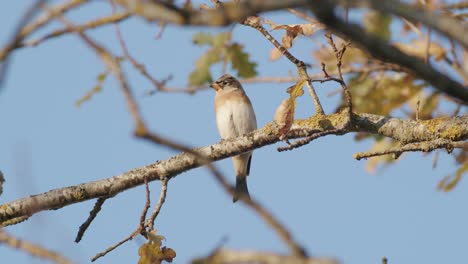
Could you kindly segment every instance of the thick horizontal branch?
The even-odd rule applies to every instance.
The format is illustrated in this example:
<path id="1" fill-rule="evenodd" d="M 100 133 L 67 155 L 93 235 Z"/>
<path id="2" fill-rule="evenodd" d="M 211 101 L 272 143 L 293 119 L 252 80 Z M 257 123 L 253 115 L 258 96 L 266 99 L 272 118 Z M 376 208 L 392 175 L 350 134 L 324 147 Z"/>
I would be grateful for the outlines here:
<path id="1" fill-rule="evenodd" d="M 100 180 L 52 190 L 41 194 L 20 199 L 0 206 L 0 223 L 14 218 L 31 215 L 40 211 L 59 208 L 91 199 L 113 196 L 128 189 L 144 184 L 145 176 L 150 181 L 159 180 L 166 177 L 170 179 L 193 168 L 202 167 L 204 163 L 189 153 L 184 152 L 168 159 L 156 162 L 127 172 L 117 176 Z M 454 118 L 441 118 L 423 121 L 417 121 L 386 117 L 369 114 L 354 114 L 352 123 L 343 133 L 358 132 L 366 132 L 392 138 L 404 143 L 427 141 L 443 138 L 454 141 L 462 141 L 468 139 L 468 115 Z M 244 136 L 222 141 L 209 146 L 193 149 L 199 154 L 213 161 L 220 160 L 278 142 L 279 138 L 278 128 L 275 124 L 269 123 L 264 127 Z M 309 136 L 316 133 L 343 127 L 348 119 L 347 114 L 343 113 L 324 116 L 313 116 L 308 119 L 296 120 L 287 136 L 289 139 Z"/>
<path id="2" fill-rule="evenodd" d="M 237 22 L 242 21 L 248 17 L 263 12 L 278 10 L 288 8 L 303 7 L 311 3 L 307 0 L 272 0 L 268 1 L 262 0 L 255 0 L 235 2 L 227 2 L 215 9 L 209 9 L 197 10 L 181 8 L 171 4 L 167 3 L 152 1 L 124 0 L 114 0 L 129 11 L 141 16 L 148 20 L 185 25 L 225 26 Z"/>

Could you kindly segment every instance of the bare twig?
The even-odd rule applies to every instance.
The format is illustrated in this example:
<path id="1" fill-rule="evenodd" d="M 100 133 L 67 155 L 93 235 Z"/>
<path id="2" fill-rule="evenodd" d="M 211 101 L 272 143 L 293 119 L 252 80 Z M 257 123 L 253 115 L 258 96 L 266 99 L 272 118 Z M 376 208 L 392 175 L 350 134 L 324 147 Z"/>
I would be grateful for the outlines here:
<path id="1" fill-rule="evenodd" d="M 414 152 L 416 151 L 429 152 L 434 150 L 443 148 L 447 150 L 448 154 L 452 152 L 454 148 L 468 148 L 468 142 L 462 141 L 452 141 L 445 139 L 435 139 L 437 140 L 412 143 L 406 144 L 400 147 L 396 147 L 390 148 L 386 150 L 373 152 L 360 152 L 353 155 L 355 159 L 360 160 L 360 159 L 391 154 L 395 154 L 399 155 L 405 152 Z"/>
<path id="2" fill-rule="evenodd" d="M 288 146 L 283 147 L 279 147 L 276 149 L 280 152 L 291 150 L 298 148 L 305 145 L 318 138 L 321 137 L 332 134 L 337 135 L 343 134 L 346 131 L 342 128 L 336 128 L 338 129 L 327 130 L 315 133 L 303 139 L 298 140 L 292 143 L 289 143 Z"/>
<path id="3" fill-rule="evenodd" d="M 345 74 L 366 73 L 386 71 L 402 72 L 407 71 L 406 69 L 394 64 L 378 62 L 376 62 L 369 65 L 364 65 L 361 67 L 348 67 L 342 68 L 342 73 Z M 192 94 L 200 90 L 206 89 L 209 87 L 206 85 L 197 86 L 179 87 L 170 87 L 165 85 L 169 80 L 171 79 L 171 75 L 170 77 L 163 79 L 165 80 L 160 81 L 164 86 L 157 89 L 153 89 L 145 92 L 145 95 L 152 95 L 159 91 L 167 92 L 172 93 L 187 93 Z M 242 83 L 287 83 L 298 82 L 302 78 L 297 76 L 286 76 L 282 77 L 274 76 L 257 76 L 259 77 L 254 77 L 242 79 L 238 80 Z M 323 72 L 317 72 L 308 75 L 308 77 L 312 82 L 317 81 L 317 79 L 323 76 Z M 338 82 L 338 79 L 334 80 Z M 328 79 L 323 81 L 329 81 Z"/>
<path id="4" fill-rule="evenodd" d="M 92 210 L 90 211 L 89 216 L 85 222 L 79 227 L 79 230 L 76 236 L 75 241 L 76 243 L 80 242 L 85 232 L 97 215 L 100 211 L 102 206 L 104 203 L 108 198 L 109 197 L 100 197 L 102 198 L 98 198 Z"/>
<path id="5" fill-rule="evenodd" d="M 53 262 L 61 264 L 71 264 L 72 262 L 60 254 L 45 248 L 39 245 L 31 243 L 25 240 L 19 239 L 10 235 L 4 230 L 0 228 L 0 244 L 4 244 L 10 247 L 18 249 L 24 251 L 32 256 L 41 258 L 46 259 Z"/>
<path id="6" fill-rule="evenodd" d="M 225 249 L 218 249 L 206 257 L 198 258 L 192 260 L 192 264 L 209 264 L 232 263 L 251 263 L 274 264 L 337 264 L 339 263 L 336 259 L 326 258 L 308 257 L 306 258 L 288 255 L 281 255 L 270 252 L 244 251 Z"/>
<path id="7" fill-rule="evenodd" d="M 121 22 L 130 17 L 130 13 L 126 12 L 121 13 L 117 13 L 91 21 L 85 23 L 80 25 L 75 25 L 75 27 L 72 31 L 70 28 L 64 28 L 56 30 L 36 39 L 32 40 L 25 41 L 18 44 L 17 48 L 25 47 L 36 46 L 43 42 L 47 40 L 61 36 L 65 34 L 72 33 L 77 30 L 84 31 L 96 28 L 104 25 Z"/>
<path id="8" fill-rule="evenodd" d="M 52 21 L 57 15 L 63 15 L 70 10 L 79 6 L 87 2 L 87 0 L 69 0 L 69 1 L 61 3 L 51 7 L 47 7 L 47 12 L 44 13 L 34 21 L 25 26 L 21 29 L 20 38 L 24 38 Z"/>
<path id="9" fill-rule="evenodd" d="M 63 14 L 67 11 L 87 1 L 85 0 L 73 0 L 47 9 L 50 11 L 44 14 L 34 21 L 24 26 L 28 21 L 23 21 L 18 27 L 17 34 L 16 32 L 14 36 L 15 40 L 5 47 L 0 50 L 0 61 L 4 60 L 12 51 L 20 46 L 20 42 L 24 39 L 29 35 L 48 23 L 58 14 Z M 27 13 L 31 12 L 35 12 L 39 7 L 43 5 L 46 1 L 36 1 L 33 7 Z M 31 17 L 33 16 L 26 13 L 24 17 Z"/>
<path id="10" fill-rule="evenodd" d="M 45 0 L 36 0 L 27 10 L 23 15 L 19 21 L 15 29 L 12 34 L 11 40 L 9 42 L 0 52 L 0 91 L 4 80 L 6 76 L 9 63 L 9 56 L 12 50 L 14 50 L 16 46 L 20 43 L 24 36 L 21 36 L 21 30 L 26 23 L 33 17 L 41 5 L 47 1 Z"/>
<path id="11" fill-rule="evenodd" d="M 137 61 L 130 53 L 124 40 L 122 33 L 118 24 L 115 24 L 115 28 L 117 36 L 118 39 L 125 58 L 127 58 L 134 67 L 146 78 L 150 81 L 157 90 L 164 90 L 165 81 L 161 82 L 153 78 L 147 71 L 145 66 Z M 110 1 L 112 5 L 114 14 L 116 12 L 116 8 L 114 2 Z"/>
<path id="12" fill-rule="evenodd" d="M 148 181 L 148 177 L 145 177 L 144 180 L 145 185 L 146 201 L 143 209 L 141 214 L 139 224 L 136 230 L 134 231 L 129 235 L 120 241 L 111 246 L 105 250 L 95 255 L 91 260 L 93 262 L 101 257 L 105 256 L 105 255 L 114 250 L 121 245 L 131 240 L 139 234 L 141 234 L 146 237 L 147 237 L 145 227 L 145 220 L 147 213 L 148 210 L 150 206 L 150 193 Z"/>
<path id="13" fill-rule="evenodd" d="M 147 213 L 150 207 L 151 201 L 150 196 L 150 192 L 148 178 L 149 177 L 145 177 L 144 181 L 145 185 L 145 189 L 146 199 L 145 205 L 140 216 L 139 227 L 140 231 L 144 231 L 145 227 L 145 221 Z M 146 235 L 146 231 L 142 233 L 145 235 Z"/>
<path id="14" fill-rule="evenodd" d="M 352 99 L 351 94 L 349 90 L 343 77 L 342 69 L 342 59 L 347 47 L 350 43 L 350 42 L 344 43 L 339 51 L 335 43 L 332 34 L 328 32 L 324 35 L 328 40 L 329 45 L 331 46 L 334 52 L 336 60 L 336 63 L 338 75 L 338 80 L 337 82 L 341 85 L 343 92 L 344 96 L 344 100 L 346 104 L 348 112 L 349 122 L 346 126 L 351 122 L 352 122 L 352 111 L 353 113 L 352 104 Z M 326 72 L 324 64 L 322 62 L 322 69 L 324 72 L 325 77 L 331 78 L 327 72 Z"/>
<path id="15" fill-rule="evenodd" d="M 92 263 L 93 262 L 100 258 L 104 256 L 118 247 L 127 242 L 131 240 L 135 237 L 140 233 L 138 229 L 131 234 L 117 243 L 111 246 L 105 250 L 97 254 L 93 257 L 91 259 Z"/>
<path id="16" fill-rule="evenodd" d="M 164 204 L 166 198 L 167 192 L 168 179 L 166 178 L 162 178 L 161 181 L 161 187 L 160 196 L 158 202 L 151 215 L 149 219 L 147 219 L 146 225 L 150 231 L 154 230 L 154 223 L 157 216 L 158 216 L 163 204 Z"/>

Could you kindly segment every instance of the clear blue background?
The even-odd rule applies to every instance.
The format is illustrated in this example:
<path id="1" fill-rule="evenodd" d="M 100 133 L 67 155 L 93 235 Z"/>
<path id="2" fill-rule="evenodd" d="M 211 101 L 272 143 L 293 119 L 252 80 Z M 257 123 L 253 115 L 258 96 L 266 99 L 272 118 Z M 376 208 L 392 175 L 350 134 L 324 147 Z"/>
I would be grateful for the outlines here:
<path id="1" fill-rule="evenodd" d="M 438 181 L 456 169 L 453 159 L 441 151 L 437 168 L 432 170 L 432 154 L 406 153 L 397 164 L 370 175 L 365 170 L 365 161 L 355 161 L 351 154 L 369 149 L 371 142 L 354 143 L 352 135 L 321 138 L 298 150 L 278 154 L 275 144 L 255 151 L 249 184 L 251 194 L 287 226 L 294 237 L 313 255 L 335 257 L 346 263 L 379 263 L 382 256 L 388 256 L 390 263 L 460 263 L 465 260 L 468 241 L 466 201 L 468 197 L 464 180 L 453 192 L 443 193 L 436 190 Z M 7 178 L 0 204 L 52 189 L 105 178 L 172 156 L 177 153 L 132 137 L 133 124 L 116 81 L 108 77 L 103 91 L 77 109 L 75 102 L 96 85 L 96 76 L 105 69 L 100 60 L 78 37 L 70 35 L 49 41 L 37 47 L 21 49 L 14 53 L 8 77 L 0 94 L 0 168 Z M 241 204 L 232 204 L 231 199 L 218 185 L 206 169 L 200 168 L 181 174 L 170 182 L 166 202 L 156 222 L 157 231 L 168 238 L 164 244 L 178 252 L 174 263 L 186 263 L 194 257 L 208 254 L 226 238 L 225 246 L 230 248 L 263 250 L 287 253 L 287 248 L 257 215 Z M 120 194 L 106 202 L 101 211 L 79 244 L 73 242 L 78 229 L 95 203 L 91 201 L 37 214 L 24 223 L 6 229 L 12 234 L 62 253 L 77 263 L 87 263 L 92 256 L 125 237 L 136 228 L 145 200 L 144 187 L 138 187 Z M 158 93 L 150 97 L 143 96 L 152 85 L 127 65 L 126 73 L 149 125 L 154 131 L 193 146 L 205 146 L 219 141 L 213 111 L 213 90 L 203 90 L 193 95 Z M 159 29 L 156 25 L 137 19 L 130 19 L 120 25 L 132 55 L 145 65 L 155 78 L 161 79 L 173 73 L 174 79 L 168 85 L 184 87 L 189 73 L 204 49 L 193 45 L 190 38 L 197 31 L 217 32 L 221 29 L 168 26 L 160 40 L 154 38 Z M 236 26 L 234 30 L 235 39 L 245 44 L 245 48 L 259 64 L 260 76 L 285 76 L 295 69 L 285 58 L 271 63 L 268 59 L 271 46 L 264 37 L 249 27 Z M 276 108 L 284 97 L 287 84 L 249 85 L 244 86 L 254 105 L 260 127 L 271 120 Z M 7 1 L 0 10 L 0 42 L 6 43 L 21 14 L 32 1 Z M 137 249 L 145 241 L 138 237 L 100 259 L 96 263 L 137 263 Z M 98 0 L 66 15 L 77 24 L 112 12 L 107 2 Z M 101 29 L 89 31 L 89 35 L 115 52 L 121 53 L 112 25 Z M 0 254 L 3 263 L 44 263 L 42 261 L 1 245 Z M 333 110 L 339 98 L 326 96 L 338 86 L 319 86 L 319 94 L 327 111 Z M 293 50 L 294 54 L 312 64 L 310 41 L 302 40 Z M 297 118 L 310 116 L 314 110 L 309 96 L 299 98 Z M 216 164 L 232 181 L 234 177 L 231 161 L 226 159 Z M 159 197 L 160 183 L 151 183 L 153 206 Z M 297 21 L 280 14 L 268 14 L 278 23 Z M 54 23 L 39 32 L 38 36 L 62 25 Z M 214 75 L 219 75 L 221 66 L 211 68 Z"/>

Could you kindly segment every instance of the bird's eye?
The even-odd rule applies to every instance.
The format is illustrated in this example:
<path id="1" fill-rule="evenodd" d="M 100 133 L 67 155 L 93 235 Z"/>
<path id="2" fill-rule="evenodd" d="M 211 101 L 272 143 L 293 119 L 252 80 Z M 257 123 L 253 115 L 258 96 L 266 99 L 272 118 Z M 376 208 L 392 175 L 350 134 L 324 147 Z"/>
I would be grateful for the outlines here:
<path id="1" fill-rule="evenodd" d="M 223 86 L 225 86 L 229 84 L 230 83 L 226 80 L 225 79 L 222 83 Z"/>

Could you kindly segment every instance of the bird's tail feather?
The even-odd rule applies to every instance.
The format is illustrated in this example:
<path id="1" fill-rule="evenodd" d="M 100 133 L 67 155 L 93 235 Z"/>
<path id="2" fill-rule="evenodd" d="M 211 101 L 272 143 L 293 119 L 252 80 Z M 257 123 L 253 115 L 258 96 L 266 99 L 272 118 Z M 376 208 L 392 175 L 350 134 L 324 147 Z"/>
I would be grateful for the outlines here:
<path id="1" fill-rule="evenodd" d="M 247 185 L 247 181 L 246 177 L 236 177 L 236 182 L 235 193 L 233 197 L 233 202 L 236 202 L 241 196 L 245 196 L 246 198 L 250 199 L 250 195 L 249 194 Z"/>

